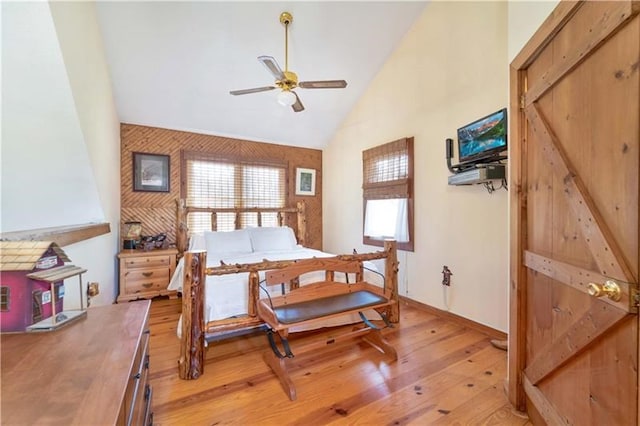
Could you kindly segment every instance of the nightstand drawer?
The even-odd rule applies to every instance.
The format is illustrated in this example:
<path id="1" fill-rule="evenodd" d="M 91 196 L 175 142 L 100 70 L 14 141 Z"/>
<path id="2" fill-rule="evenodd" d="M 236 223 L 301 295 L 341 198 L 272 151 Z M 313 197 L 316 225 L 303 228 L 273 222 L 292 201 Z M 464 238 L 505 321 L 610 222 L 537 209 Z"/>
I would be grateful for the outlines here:
<path id="1" fill-rule="evenodd" d="M 131 281 L 127 281 L 125 287 L 125 294 L 129 295 L 133 295 L 141 293 L 153 292 L 157 292 L 162 290 L 166 290 L 167 284 L 166 279 L 162 278 L 158 278 L 154 279 L 150 279 Z"/>
<path id="2" fill-rule="evenodd" d="M 151 268 L 149 269 L 136 269 L 128 270 L 125 274 L 125 279 L 128 286 L 130 283 L 156 280 L 163 279 L 167 284 L 170 278 L 168 268 Z"/>
<path id="3" fill-rule="evenodd" d="M 124 262 L 127 269 L 146 268 L 169 267 L 170 263 L 170 256 L 142 256 L 140 257 L 135 257 L 129 258 Z"/>

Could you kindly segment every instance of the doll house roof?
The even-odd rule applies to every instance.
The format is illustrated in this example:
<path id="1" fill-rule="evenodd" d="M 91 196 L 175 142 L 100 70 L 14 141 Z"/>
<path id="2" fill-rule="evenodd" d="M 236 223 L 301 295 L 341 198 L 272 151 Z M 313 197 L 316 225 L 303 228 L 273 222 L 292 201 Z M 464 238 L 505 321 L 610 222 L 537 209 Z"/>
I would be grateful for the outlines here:
<path id="1" fill-rule="evenodd" d="M 0 241 L 0 271 L 31 271 L 35 269 L 37 263 L 50 248 L 51 248 L 62 261 L 67 262 L 71 261 L 63 250 L 55 242 L 45 241 Z"/>

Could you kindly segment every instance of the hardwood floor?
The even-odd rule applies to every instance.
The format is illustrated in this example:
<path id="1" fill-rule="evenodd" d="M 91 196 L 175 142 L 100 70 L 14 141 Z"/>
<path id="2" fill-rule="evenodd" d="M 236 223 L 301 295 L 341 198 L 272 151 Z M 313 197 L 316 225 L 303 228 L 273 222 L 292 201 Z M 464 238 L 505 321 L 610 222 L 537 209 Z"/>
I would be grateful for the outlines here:
<path id="1" fill-rule="evenodd" d="M 208 350 L 204 374 L 197 380 L 186 381 L 178 379 L 179 342 L 175 334 L 180 311 L 180 300 L 157 299 L 152 302 L 150 319 L 151 337 L 150 381 L 153 388 L 154 423 L 158 425 L 269 424 L 320 425 L 324 424 L 427 425 L 531 425 L 528 420 L 513 413 L 503 391 L 507 361 L 505 352 L 493 347 L 488 336 L 432 314 L 409 306 L 401 306 L 401 324 L 382 332 L 396 349 L 399 357 L 397 363 L 387 364 L 383 355 L 369 345 L 356 343 L 327 348 L 315 354 L 296 358 L 292 378 L 296 385 L 298 398 L 293 402 L 289 400 L 276 377 L 262 359 L 262 352 L 269 349 L 266 338 L 263 334 L 234 338 L 212 344 Z M 314 336 L 307 334 L 301 340 Z"/>

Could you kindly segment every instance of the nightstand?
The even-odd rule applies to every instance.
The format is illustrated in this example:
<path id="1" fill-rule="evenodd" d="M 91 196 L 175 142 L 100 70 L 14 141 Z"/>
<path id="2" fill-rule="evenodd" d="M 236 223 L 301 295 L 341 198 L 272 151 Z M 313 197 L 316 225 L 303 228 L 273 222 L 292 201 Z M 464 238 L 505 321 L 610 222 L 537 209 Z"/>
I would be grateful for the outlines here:
<path id="1" fill-rule="evenodd" d="M 147 299 L 162 295 L 167 295 L 171 298 L 177 298 L 177 292 L 166 289 L 176 267 L 176 257 L 179 252 L 175 249 L 158 249 L 149 251 L 131 250 L 123 250 L 118 254 L 119 264 L 119 291 L 118 302 L 140 299 Z"/>

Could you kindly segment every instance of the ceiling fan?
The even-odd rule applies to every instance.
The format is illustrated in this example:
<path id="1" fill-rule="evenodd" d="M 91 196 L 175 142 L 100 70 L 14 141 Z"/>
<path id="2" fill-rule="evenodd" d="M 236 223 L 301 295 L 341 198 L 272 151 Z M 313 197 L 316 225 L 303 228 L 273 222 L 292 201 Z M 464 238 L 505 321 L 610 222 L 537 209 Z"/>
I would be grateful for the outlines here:
<path id="1" fill-rule="evenodd" d="M 288 27 L 294 19 L 289 12 L 282 12 L 279 19 L 285 28 L 285 67 L 284 72 L 280 67 L 274 58 L 270 56 L 259 56 L 258 58 L 275 78 L 275 86 L 267 86 L 255 88 L 230 91 L 230 95 L 242 95 L 273 90 L 277 88 L 282 89 L 278 96 L 278 102 L 284 106 L 291 106 L 294 112 L 300 112 L 305 109 L 297 94 L 293 89 L 297 87 L 308 89 L 343 88 L 347 87 L 347 82 L 343 80 L 299 81 L 297 75 L 288 69 Z"/>

